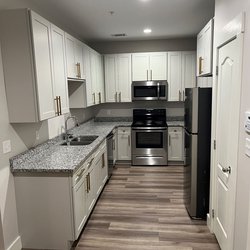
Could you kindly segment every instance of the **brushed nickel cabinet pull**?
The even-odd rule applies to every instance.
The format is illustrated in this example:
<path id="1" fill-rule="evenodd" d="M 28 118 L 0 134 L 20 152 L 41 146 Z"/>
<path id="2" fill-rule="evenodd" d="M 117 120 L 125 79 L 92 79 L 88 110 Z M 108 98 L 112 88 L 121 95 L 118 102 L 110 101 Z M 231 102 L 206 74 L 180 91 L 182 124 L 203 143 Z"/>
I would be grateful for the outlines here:
<path id="1" fill-rule="evenodd" d="M 116 91 L 115 98 L 115 102 L 117 102 L 117 93 Z"/>
<path id="2" fill-rule="evenodd" d="M 185 91 L 183 89 L 183 101 L 185 101 Z"/>
<path id="3" fill-rule="evenodd" d="M 105 164 L 105 156 L 103 152 L 102 157 L 102 168 L 104 168 Z"/>
<path id="4" fill-rule="evenodd" d="M 119 94 L 119 102 L 121 102 L 121 91 Z"/>
<path id="5" fill-rule="evenodd" d="M 58 117 L 59 115 L 59 108 L 58 97 L 57 95 L 55 99 L 54 99 L 56 103 L 56 109 L 55 113 Z"/>
<path id="6" fill-rule="evenodd" d="M 181 91 L 179 89 L 179 101 L 181 101 Z"/>
<path id="7" fill-rule="evenodd" d="M 77 69 L 77 76 L 76 74 L 77 78 L 81 78 L 81 69 L 79 61 L 76 65 Z"/>
<path id="8" fill-rule="evenodd" d="M 169 134 L 169 146 L 171 146 L 171 138 Z"/>
<path id="9" fill-rule="evenodd" d="M 89 192 L 91 189 L 91 185 L 90 172 L 89 175 Z"/>
<path id="10" fill-rule="evenodd" d="M 98 93 L 99 99 L 99 103 L 101 103 L 101 92 Z"/>
<path id="11" fill-rule="evenodd" d="M 95 95 L 95 93 L 93 93 L 92 96 L 93 96 L 93 100 L 94 104 L 96 104 Z"/>
<path id="12" fill-rule="evenodd" d="M 130 147 L 131 143 L 130 134 L 129 136 L 128 134 L 128 144 Z"/>
<path id="13" fill-rule="evenodd" d="M 199 57 L 199 75 L 203 73 L 203 64 L 202 63 L 204 59 L 201 57 Z"/>
<path id="14" fill-rule="evenodd" d="M 59 108 L 59 115 L 62 115 L 62 109 L 61 100 L 61 96 L 58 96 Z"/>

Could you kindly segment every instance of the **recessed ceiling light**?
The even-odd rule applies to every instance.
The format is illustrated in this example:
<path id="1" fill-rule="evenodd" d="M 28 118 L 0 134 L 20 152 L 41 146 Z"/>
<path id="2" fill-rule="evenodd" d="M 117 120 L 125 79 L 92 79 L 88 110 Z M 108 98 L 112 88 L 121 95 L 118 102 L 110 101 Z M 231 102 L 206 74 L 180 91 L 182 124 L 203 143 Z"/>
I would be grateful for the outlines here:
<path id="1" fill-rule="evenodd" d="M 149 28 L 145 28 L 147 29 L 144 29 L 144 33 L 147 34 L 151 33 L 153 31 Z"/>

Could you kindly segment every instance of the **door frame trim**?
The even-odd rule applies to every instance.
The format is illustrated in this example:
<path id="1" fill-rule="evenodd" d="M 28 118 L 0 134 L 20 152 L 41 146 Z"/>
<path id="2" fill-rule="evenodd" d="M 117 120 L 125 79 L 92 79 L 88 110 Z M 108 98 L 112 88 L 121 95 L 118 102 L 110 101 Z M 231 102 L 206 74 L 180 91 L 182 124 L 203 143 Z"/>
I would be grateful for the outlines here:
<path id="1" fill-rule="evenodd" d="M 243 11 L 221 29 L 217 34 L 218 37 L 213 36 L 218 40 L 213 39 L 215 44 L 214 49 L 214 56 L 213 63 L 214 61 L 213 74 L 213 92 L 212 97 L 213 95 L 212 102 L 212 124 L 211 147 L 211 164 L 210 177 L 211 175 L 210 182 L 210 202 L 209 213 L 207 216 L 207 224 L 210 230 L 210 231 L 214 233 L 214 223 L 215 221 L 212 215 L 214 210 L 216 206 L 216 178 L 217 173 L 216 162 L 216 149 L 214 149 L 214 140 L 216 140 L 217 116 L 217 100 L 218 88 L 217 90 L 218 82 L 218 77 L 216 74 L 216 69 L 218 65 L 219 57 L 219 49 L 227 44 L 233 40 L 238 38 L 242 40 L 241 49 L 243 57 L 243 44 L 245 28 L 245 14 Z"/>

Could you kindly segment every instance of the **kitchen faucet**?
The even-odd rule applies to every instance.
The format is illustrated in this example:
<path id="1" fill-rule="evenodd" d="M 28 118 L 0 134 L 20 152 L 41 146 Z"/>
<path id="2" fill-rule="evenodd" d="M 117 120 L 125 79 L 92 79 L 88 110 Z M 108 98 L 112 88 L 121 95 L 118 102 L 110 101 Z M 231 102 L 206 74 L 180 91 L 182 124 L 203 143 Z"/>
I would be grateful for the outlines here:
<path id="1" fill-rule="evenodd" d="M 67 124 L 70 119 L 73 119 L 75 121 L 75 125 L 78 126 L 79 126 L 79 122 L 77 117 L 75 116 L 69 116 L 65 121 L 65 139 L 67 144 L 69 141 L 68 127 Z"/>

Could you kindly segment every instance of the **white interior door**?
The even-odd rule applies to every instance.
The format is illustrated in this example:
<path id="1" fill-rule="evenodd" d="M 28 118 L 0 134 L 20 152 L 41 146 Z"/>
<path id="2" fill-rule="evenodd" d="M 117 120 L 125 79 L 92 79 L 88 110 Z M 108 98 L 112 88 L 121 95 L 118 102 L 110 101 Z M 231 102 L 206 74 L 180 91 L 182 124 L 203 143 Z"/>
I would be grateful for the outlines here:
<path id="1" fill-rule="evenodd" d="M 239 114 L 240 104 L 241 82 L 241 38 L 237 38 L 219 49 L 219 55 L 218 64 L 219 68 L 217 96 L 217 110 L 216 133 L 217 146 L 216 153 L 216 194 L 214 231 L 222 250 L 228 250 L 233 249 L 234 218 L 235 210 L 236 179 L 237 169 L 238 136 L 239 126 Z"/>

